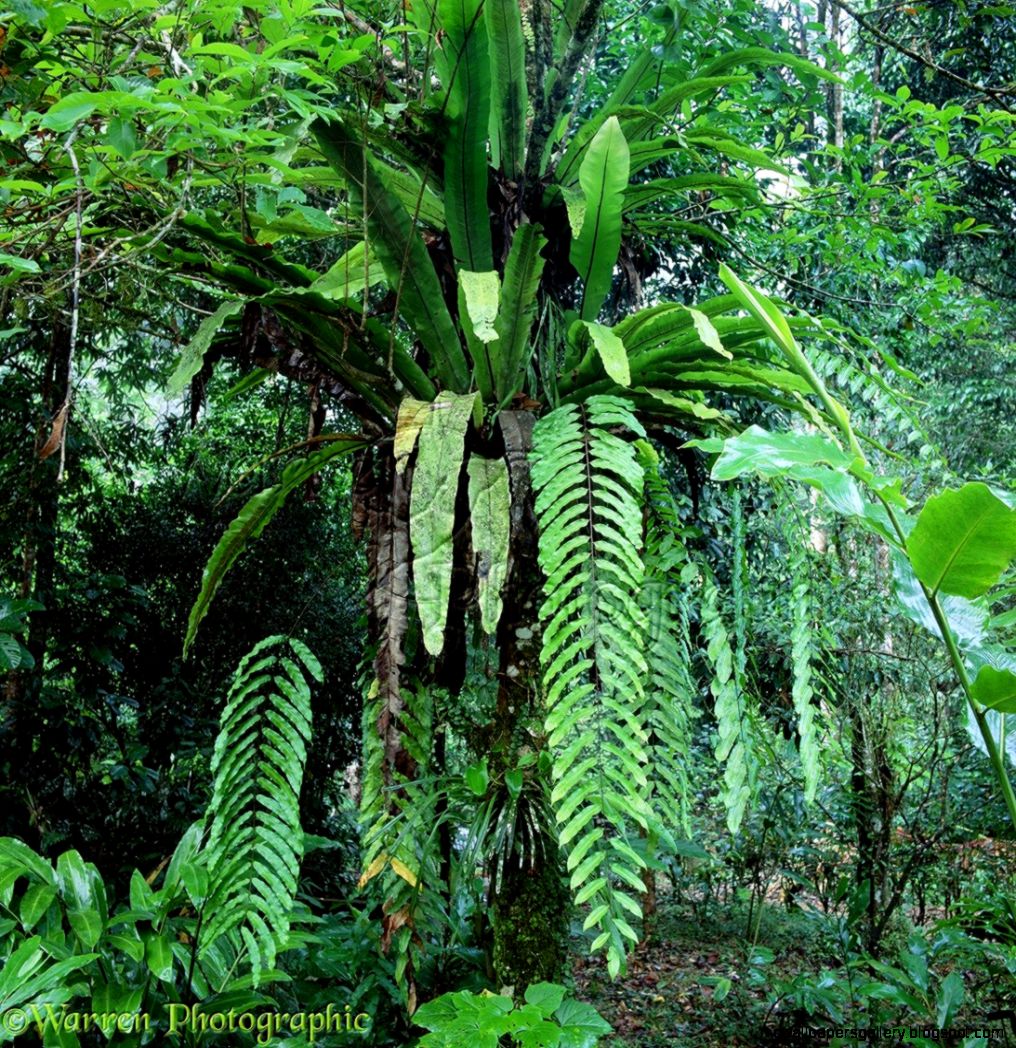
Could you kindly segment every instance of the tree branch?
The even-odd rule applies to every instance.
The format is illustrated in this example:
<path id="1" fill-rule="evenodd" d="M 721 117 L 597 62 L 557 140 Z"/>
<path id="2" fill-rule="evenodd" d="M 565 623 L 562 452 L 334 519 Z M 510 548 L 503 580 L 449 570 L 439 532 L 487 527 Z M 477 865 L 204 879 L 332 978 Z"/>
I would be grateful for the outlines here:
<path id="1" fill-rule="evenodd" d="M 844 0 L 830 0 L 834 5 L 847 14 L 861 27 L 884 44 L 916 61 L 939 74 L 971 91 L 991 98 L 1000 106 L 1008 112 L 1015 112 L 1006 100 L 1005 96 L 1016 92 L 1016 86 L 1011 85 L 1001 88 L 978 84 L 959 75 L 894 39 Z"/>

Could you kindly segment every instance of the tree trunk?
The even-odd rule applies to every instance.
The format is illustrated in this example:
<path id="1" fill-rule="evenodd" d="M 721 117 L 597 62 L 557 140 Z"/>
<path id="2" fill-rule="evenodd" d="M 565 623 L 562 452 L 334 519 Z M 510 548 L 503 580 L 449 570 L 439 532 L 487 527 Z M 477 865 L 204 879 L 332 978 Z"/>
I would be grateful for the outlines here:
<path id="1" fill-rule="evenodd" d="M 843 85 L 839 82 L 827 83 L 827 101 L 828 143 L 838 149 L 844 149 L 844 114 Z M 829 37 L 836 49 L 840 50 L 842 42 L 841 31 L 841 11 L 834 3 L 829 9 Z M 841 173 L 843 168 L 842 156 L 837 156 L 833 163 L 833 170 L 837 173 Z"/>
<path id="2" fill-rule="evenodd" d="M 855 868 L 855 881 L 859 888 L 866 886 L 863 926 L 864 948 L 875 957 L 879 953 L 879 942 L 886 923 L 885 908 L 889 900 L 889 864 L 895 803 L 894 796 L 894 778 L 887 750 L 885 732 L 868 724 L 864 709 L 858 701 L 851 708 L 851 796 L 857 841 L 857 858 Z"/>
<path id="3" fill-rule="evenodd" d="M 500 417 L 510 475 L 512 493 L 510 559 L 504 607 L 498 629 L 499 687 L 491 751 L 491 765 L 503 773 L 516 767 L 523 752 L 540 749 L 542 719 L 540 650 L 539 609 L 542 579 L 537 557 L 537 529 L 526 455 L 530 447 L 534 418 L 529 412 L 502 412 Z M 501 985 L 513 987 L 517 996 L 535 981 L 560 981 L 565 965 L 571 900 L 564 876 L 563 864 L 552 827 L 548 827 L 539 848 L 522 865 L 510 864 L 492 899 L 494 971 Z M 529 765 L 523 796 L 539 797 L 545 786 L 538 761 Z"/>
<path id="4" fill-rule="evenodd" d="M 31 614 L 25 646 L 35 660 L 33 668 L 12 672 L 5 683 L 2 739 L 8 783 L 14 784 L 18 794 L 16 803 L 5 805 L 4 833 L 38 844 L 45 828 L 46 794 L 61 782 L 61 770 L 46 744 L 46 715 L 41 700 L 45 655 L 49 641 L 53 608 L 59 504 L 59 486 L 57 478 L 57 455 L 43 460 L 39 456 L 51 435 L 52 427 L 67 394 L 69 367 L 68 349 L 69 329 L 59 313 L 54 315 L 50 344 L 40 385 L 42 414 L 34 445 L 28 479 L 28 511 L 26 515 L 19 597 L 37 599 L 45 609 Z"/>

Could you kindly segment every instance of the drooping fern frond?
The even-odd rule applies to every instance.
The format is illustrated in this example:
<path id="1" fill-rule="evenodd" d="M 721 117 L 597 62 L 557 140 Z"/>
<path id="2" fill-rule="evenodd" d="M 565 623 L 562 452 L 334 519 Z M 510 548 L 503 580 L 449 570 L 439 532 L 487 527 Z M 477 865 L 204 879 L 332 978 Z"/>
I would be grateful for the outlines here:
<path id="1" fill-rule="evenodd" d="M 644 701 L 646 616 L 636 601 L 643 583 L 642 518 L 643 471 L 632 443 L 612 430 L 645 436 L 623 399 L 591 396 L 583 407 L 565 406 L 539 420 L 533 434 L 532 475 L 540 531 L 539 558 L 546 582 L 539 616 L 543 634 L 541 656 L 546 693 L 548 742 L 554 756 L 552 802 L 577 904 L 591 905 L 584 927 L 600 929 L 591 949 L 606 949 L 608 969 L 613 976 L 623 968 L 627 941 L 639 940 L 628 919 L 641 919 L 640 904 L 617 884 L 640 894 L 645 861 L 628 840 L 634 828 L 648 829 L 645 733 L 638 719 Z"/>
<path id="2" fill-rule="evenodd" d="M 645 487 L 648 516 L 645 558 L 645 579 L 640 600 L 647 622 L 646 660 L 649 668 L 641 721 L 647 736 L 649 803 L 657 823 L 666 834 L 676 821 L 686 839 L 691 837 L 690 812 L 691 719 L 698 715 L 694 707 L 696 689 L 691 676 L 687 615 L 684 605 L 685 583 L 681 575 L 689 568 L 688 553 L 683 540 L 683 529 L 673 496 L 659 470 L 657 454 L 648 443 L 638 442 L 639 454 L 645 473 Z"/>
<path id="3" fill-rule="evenodd" d="M 787 541 L 791 584 L 791 646 L 792 698 L 797 721 L 798 747 L 805 784 L 805 800 L 810 803 L 815 797 L 821 772 L 821 748 L 813 682 L 816 651 L 808 546 L 804 524 L 795 518 L 786 518 L 784 522 L 784 530 Z"/>
<path id="4" fill-rule="evenodd" d="M 849 397 L 853 403 L 863 401 L 879 425 L 894 436 L 893 445 L 904 444 L 915 448 L 934 445 L 919 416 L 921 402 L 906 390 L 908 383 L 915 392 L 920 380 L 898 364 L 870 339 L 828 318 L 820 322 L 812 320 L 817 332 L 831 342 L 835 348 L 828 348 L 817 342 L 810 346 L 809 355 L 818 374 L 844 397 Z M 891 385 L 881 373 L 877 363 L 880 358 L 904 382 Z M 937 458 L 941 459 L 941 449 L 935 448 Z M 863 348 L 853 348 L 851 342 Z"/>
<path id="5" fill-rule="evenodd" d="M 799 751 L 805 782 L 805 798 L 809 803 L 815 799 L 820 771 L 819 757 L 820 751 L 813 701 L 814 691 L 811 683 L 813 651 L 812 617 L 806 555 L 803 547 L 793 555 L 790 565 L 793 573 L 792 604 L 791 656 L 793 673 L 792 694 L 794 707 L 798 720 Z"/>
<path id="6" fill-rule="evenodd" d="M 715 757 L 724 767 L 724 788 L 721 796 L 727 812 L 728 827 L 733 834 L 739 829 L 753 788 L 757 768 L 754 754 L 752 725 L 746 694 L 739 689 L 735 669 L 735 658 L 729 635 L 721 614 L 718 590 L 711 574 L 706 569 L 702 581 L 701 626 L 707 644 L 706 655 L 712 670 L 711 690 L 713 697 L 718 736 L 715 748 Z"/>
<path id="7" fill-rule="evenodd" d="M 746 528 L 743 507 L 741 486 L 734 484 L 731 493 L 731 532 L 732 552 L 731 575 L 731 593 L 733 610 L 734 656 L 734 670 L 736 686 L 742 694 L 746 688 L 747 642 L 747 619 L 746 595 L 747 565 Z"/>
<path id="8" fill-rule="evenodd" d="M 213 792 L 205 818 L 208 834 L 205 848 L 209 878 L 201 936 L 202 950 L 208 949 L 218 938 L 237 929 L 248 952 L 255 986 L 262 971 L 273 968 L 277 950 L 286 943 L 302 853 L 299 798 L 311 729 L 310 678 L 319 682 L 324 678 L 319 662 L 305 645 L 296 639 L 273 636 L 258 643 L 238 666 L 222 715 L 212 758 Z"/>

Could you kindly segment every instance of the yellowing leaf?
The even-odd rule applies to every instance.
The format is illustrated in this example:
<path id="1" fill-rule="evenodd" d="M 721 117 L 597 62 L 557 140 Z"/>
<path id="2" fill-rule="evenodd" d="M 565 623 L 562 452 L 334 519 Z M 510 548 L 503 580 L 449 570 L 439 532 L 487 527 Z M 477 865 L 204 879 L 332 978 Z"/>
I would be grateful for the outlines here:
<path id="1" fill-rule="evenodd" d="M 363 872 L 358 881 L 358 889 L 363 887 L 383 870 L 388 861 L 388 856 L 385 854 L 381 854 L 374 859 Z"/>
<path id="2" fill-rule="evenodd" d="M 626 350 L 621 338 L 609 327 L 597 323 L 586 321 L 585 324 L 605 371 L 610 378 L 619 385 L 627 387 L 631 382 L 630 367 Z"/>
<path id="3" fill-rule="evenodd" d="M 691 317 L 697 333 L 702 342 L 708 347 L 727 359 L 733 359 L 733 355 L 722 345 L 718 332 L 709 317 L 704 313 L 690 307 L 685 307 Z"/>
<path id="4" fill-rule="evenodd" d="M 408 883 L 415 888 L 419 883 L 418 879 L 411 869 L 398 859 L 392 859 L 390 865 L 394 872 Z"/>
<path id="5" fill-rule="evenodd" d="M 407 397 L 400 403 L 394 440 L 394 450 L 397 474 L 402 474 L 416 445 L 417 439 L 430 410 L 430 403 Z"/>

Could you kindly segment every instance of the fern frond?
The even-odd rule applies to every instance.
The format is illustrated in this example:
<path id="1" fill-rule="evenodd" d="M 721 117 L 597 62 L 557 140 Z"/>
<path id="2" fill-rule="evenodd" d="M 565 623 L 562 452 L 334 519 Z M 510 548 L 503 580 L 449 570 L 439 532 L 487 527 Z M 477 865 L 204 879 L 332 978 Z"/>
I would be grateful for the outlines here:
<path id="1" fill-rule="evenodd" d="M 567 850 L 571 885 L 577 904 L 591 904 L 585 927 L 599 929 L 591 949 L 606 948 L 608 969 L 614 975 L 623 967 L 627 944 L 639 939 L 628 920 L 642 918 L 639 903 L 616 883 L 638 894 L 642 892 L 641 872 L 647 864 L 628 840 L 634 827 L 648 828 L 645 734 L 638 717 L 644 701 L 646 616 L 636 601 L 645 576 L 641 552 L 643 472 L 632 443 L 611 431 L 615 426 L 644 437 L 644 431 L 621 398 L 592 396 L 582 408 L 570 406 L 555 410 L 537 422 L 533 436 L 532 477 L 540 526 L 539 559 L 545 577 L 544 598 L 539 615 L 543 633 L 541 655 L 546 693 L 548 742 L 554 757 L 551 801 L 559 827 L 560 845 Z"/>
<path id="2" fill-rule="evenodd" d="M 797 718 L 798 746 L 805 784 L 805 800 L 810 803 L 815 799 L 821 771 L 821 748 L 814 701 L 813 668 L 816 659 L 808 548 L 803 535 L 803 527 L 794 527 L 788 522 L 786 526 L 791 584 L 791 645 L 792 699 Z"/>
<path id="3" fill-rule="evenodd" d="M 746 528 L 742 500 L 742 488 L 734 484 L 731 494 L 731 540 L 732 544 L 731 593 L 733 608 L 734 658 L 735 683 L 740 692 L 744 693 L 746 686 L 747 644 L 747 623 L 748 617 L 746 605 L 747 558 L 746 539 Z"/>
<path id="4" fill-rule="evenodd" d="M 659 471 L 657 454 L 646 442 L 638 442 L 639 455 L 645 472 L 646 503 L 649 517 L 646 536 L 645 577 L 640 602 L 647 619 L 646 657 L 649 669 L 641 721 L 647 736 L 649 804 L 657 822 L 667 833 L 676 816 L 685 838 L 691 838 L 690 809 L 691 719 L 697 715 L 693 705 L 696 691 L 690 672 L 691 657 L 684 606 L 682 574 L 689 564 L 682 534 L 683 530 L 673 497 Z"/>
<path id="5" fill-rule="evenodd" d="M 848 355 L 848 347 L 842 339 L 836 339 L 839 353 L 815 343 L 807 349 L 817 371 L 831 388 L 838 390 L 842 397 L 848 397 L 854 402 L 864 400 L 873 418 L 878 419 L 880 427 L 888 428 L 904 443 L 912 447 L 933 446 L 932 440 L 915 409 L 907 402 L 910 398 L 898 389 L 893 389 L 879 373 L 877 367 L 860 352 L 855 359 Z M 821 331 L 831 337 L 830 326 L 827 321 Z M 942 458 L 942 451 L 937 449 L 938 459 Z"/>
<path id="6" fill-rule="evenodd" d="M 710 573 L 705 571 L 702 584 L 701 627 L 707 643 L 706 655 L 713 674 L 710 687 L 714 700 L 714 713 L 717 723 L 718 736 L 715 748 L 715 757 L 724 767 L 724 785 L 722 799 L 727 811 L 727 820 L 730 831 L 736 833 L 742 821 L 755 778 L 756 766 L 752 742 L 752 730 L 745 694 L 738 689 L 735 668 L 735 659 L 728 632 L 722 618 L 717 587 Z"/>
<path id="7" fill-rule="evenodd" d="M 239 665 L 223 712 L 212 758 L 213 794 L 204 820 L 209 832 L 205 850 L 210 878 L 201 941 L 204 951 L 220 937 L 238 929 L 248 951 L 255 987 L 263 970 L 274 968 L 276 952 L 286 941 L 302 855 L 299 798 L 311 729 L 310 678 L 323 680 L 320 664 L 302 641 L 275 636 L 258 643 Z"/>
<path id="8" fill-rule="evenodd" d="M 400 716 L 400 730 L 405 751 L 412 760 L 415 775 L 411 780 L 397 773 L 387 796 L 382 796 L 380 761 L 371 748 L 365 754 L 364 801 L 370 784 L 371 800 L 367 802 L 363 847 L 364 871 L 359 884 L 378 890 L 385 914 L 382 923 L 381 944 L 385 952 L 395 951 L 395 977 L 408 1001 L 413 996 L 418 957 L 431 943 L 441 941 L 448 923 L 442 905 L 447 891 L 441 872 L 439 833 L 443 818 L 438 811 L 439 789 L 430 764 L 433 752 L 434 693 L 416 681 L 402 686 L 403 706 Z"/>

